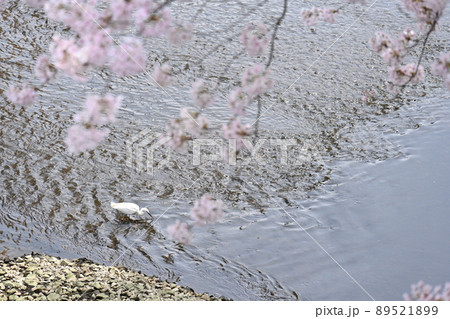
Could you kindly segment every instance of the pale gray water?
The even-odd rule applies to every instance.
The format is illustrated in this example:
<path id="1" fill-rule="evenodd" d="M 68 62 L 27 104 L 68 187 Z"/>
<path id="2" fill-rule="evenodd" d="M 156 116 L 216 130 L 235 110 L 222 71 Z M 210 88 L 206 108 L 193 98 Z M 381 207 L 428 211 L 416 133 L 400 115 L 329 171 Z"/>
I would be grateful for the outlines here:
<path id="1" fill-rule="evenodd" d="M 23 110 L 10 104 L 1 96 L 0 106 L 0 253 L 12 256 L 31 251 L 43 252 L 64 257 L 85 257 L 107 264 L 116 263 L 189 286 L 197 290 L 243 300 L 294 299 L 297 293 L 302 299 L 321 300 L 369 298 L 316 243 L 313 238 L 376 299 L 400 299 L 410 284 L 422 279 L 433 284 L 445 283 L 450 276 L 448 197 L 449 193 L 449 94 L 438 79 L 429 75 L 424 84 L 408 90 L 407 98 L 393 102 L 383 93 L 384 65 L 367 47 L 367 41 L 377 29 L 401 31 L 402 26 L 414 23 L 389 2 L 380 1 L 360 19 L 356 19 L 366 7 L 351 6 L 335 25 L 318 25 L 314 33 L 300 24 L 300 8 L 312 6 L 312 2 L 291 1 L 286 20 L 280 30 L 273 67 L 275 88 L 264 101 L 266 111 L 260 123 L 263 138 L 293 138 L 314 147 L 313 156 L 301 166 L 281 165 L 274 148 L 265 148 L 266 165 L 254 162 L 241 168 L 239 174 L 222 164 L 212 163 L 194 167 L 189 156 L 174 156 L 172 162 L 152 175 L 135 171 L 125 165 L 126 141 L 143 129 L 161 133 L 167 120 L 179 112 L 180 107 L 192 106 L 187 94 L 194 77 L 220 79 L 220 90 L 224 97 L 228 89 L 238 83 L 236 74 L 255 61 L 244 57 L 238 61 L 232 56 L 241 50 L 237 40 L 209 55 L 200 68 L 194 63 L 228 35 L 236 34 L 246 22 L 255 18 L 273 22 L 281 10 L 268 0 L 260 10 L 245 18 L 255 2 L 247 2 L 244 8 L 233 2 L 210 1 L 196 22 L 197 38 L 185 48 L 172 48 L 163 40 L 152 40 L 147 43 L 150 53 L 149 65 L 167 58 L 179 70 L 188 69 L 166 93 L 149 84 L 145 75 L 111 80 L 110 86 L 114 93 L 126 95 L 125 103 L 106 143 L 93 152 L 78 156 L 68 155 L 63 141 L 67 130 L 87 93 L 101 93 L 106 75 L 102 74 L 85 85 L 63 79 L 41 90 L 39 103 Z M 42 15 L 20 6 L 10 5 L 2 14 L 0 48 L 0 92 L 12 83 L 21 83 L 30 77 L 34 59 L 46 49 L 46 43 L 57 28 L 42 19 Z M 179 218 L 185 219 L 193 201 L 207 191 L 223 199 L 229 208 L 223 222 L 197 231 L 193 245 L 182 248 L 166 238 L 165 227 Z M 145 223 L 122 223 L 108 206 L 111 200 L 132 201 L 149 208 L 159 221 L 152 229 Z M 427 66 L 440 51 L 449 50 L 448 15 L 438 35 L 432 35 L 424 62 Z M 217 129 L 228 115 L 225 100 L 222 96 L 206 114 Z M 366 106 L 360 99 L 365 88 L 380 93 L 378 102 Z M 193 4 L 191 9 L 173 11 L 190 18 L 197 10 Z M 283 210 L 290 214 L 310 235 L 301 230 Z M 295 81 L 294 85 L 279 101 L 275 99 Z M 248 117 L 250 123 L 256 116 L 253 108 Z M 229 22 L 222 18 L 225 14 L 234 17 Z M 329 47 L 347 29 L 344 37 Z"/>

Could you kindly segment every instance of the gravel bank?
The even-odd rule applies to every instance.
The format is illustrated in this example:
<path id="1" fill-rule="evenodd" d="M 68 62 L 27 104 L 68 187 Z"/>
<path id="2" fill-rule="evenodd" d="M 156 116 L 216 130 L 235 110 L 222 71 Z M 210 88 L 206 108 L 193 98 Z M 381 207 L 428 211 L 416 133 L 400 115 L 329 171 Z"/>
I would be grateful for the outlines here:
<path id="1" fill-rule="evenodd" d="M 44 255 L 37 255 L 33 254 L 13 259 L 0 260 L 0 301 L 11 300 L 46 300 L 50 301 L 69 300 L 206 300 L 227 300 L 223 298 L 218 298 L 205 294 L 199 294 L 194 292 L 189 288 L 163 281 L 155 277 L 151 277 L 120 267 L 105 266 L 94 263 L 87 259 L 77 259 L 72 261 Z"/>

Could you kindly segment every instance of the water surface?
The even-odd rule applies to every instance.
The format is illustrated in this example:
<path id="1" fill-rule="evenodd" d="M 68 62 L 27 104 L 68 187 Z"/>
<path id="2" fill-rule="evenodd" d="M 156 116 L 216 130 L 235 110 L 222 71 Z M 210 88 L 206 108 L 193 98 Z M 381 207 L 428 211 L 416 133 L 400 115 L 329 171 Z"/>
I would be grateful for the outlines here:
<path id="1" fill-rule="evenodd" d="M 188 286 L 196 290 L 243 300 L 304 299 L 316 300 L 400 299 L 410 284 L 422 279 L 436 285 L 449 280 L 449 240 L 448 195 L 449 189 L 449 95 L 438 78 L 428 75 L 424 84 L 409 88 L 404 96 L 392 101 L 384 89 L 385 66 L 368 48 L 367 41 L 376 30 L 401 31 L 404 26 L 415 24 L 393 3 L 380 1 L 364 14 L 367 7 L 350 6 L 334 25 L 320 25 L 312 29 L 301 24 L 299 9 L 313 5 L 308 1 L 290 1 L 288 13 L 277 38 L 273 71 L 276 88 L 263 98 L 264 113 L 260 123 L 260 136 L 267 139 L 288 138 L 298 141 L 297 155 L 306 150 L 307 157 L 297 166 L 290 157 L 288 165 L 281 163 L 277 147 L 267 144 L 261 152 L 263 160 L 232 167 L 214 161 L 193 166 L 191 156 L 173 154 L 169 163 L 150 174 L 127 166 L 127 142 L 146 128 L 155 134 L 164 131 L 165 123 L 185 106 L 194 107 L 188 98 L 189 87 L 196 77 L 219 81 L 218 102 L 205 113 L 213 124 L 208 136 L 219 137 L 220 126 L 229 116 L 225 98 L 229 89 L 239 84 L 239 74 L 247 67 L 261 59 L 244 57 L 237 35 L 248 21 L 262 20 L 272 25 L 282 8 L 272 2 L 208 1 L 203 10 L 197 3 L 174 4 L 174 14 L 186 20 L 195 18 L 196 38 L 183 48 L 170 47 L 163 39 L 151 39 L 146 44 L 149 51 L 148 69 L 165 60 L 180 72 L 176 84 L 164 92 L 154 86 L 145 74 L 120 79 L 101 71 L 86 84 L 75 83 L 66 77 L 39 90 L 39 103 L 24 109 L 12 105 L 0 94 L 0 253 L 13 256 L 33 251 L 71 258 L 86 257 L 98 262 L 124 266 Z M 42 14 L 13 3 L 1 13 L 0 66 L 0 91 L 30 79 L 35 59 L 47 50 L 47 44 L 54 32 L 67 32 L 46 20 Z M 68 154 L 64 140 L 74 114 L 80 110 L 85 94 L 100 94 L 107 85 L 110 91 L 125 96 L 124 104 L 106 142 L 94 151 L 78 156 Z M 177 219 L 187 220 L 192 202 L 206 191 L 223 200 L 229 207 L 223 222 L 196 230 L 194 244 L 182 247 L 167 239 L 166 227 Z M 108 207 L 111 200 L 136 202 L 149 208 L 158 221 L 153 227 L 145 221 L 123 221 Z M 427 67 L 438 53 L 449 49 L 448 17 L 443 19 L 440 33 L 431 37 L 424 61 Z M 364 90 L 376 91 L 377 100 L 369 105 L 361 102 Z M 256 115 L 253 105 L 245 120 L 251 124 Z M 162 149 L 156 156 L 165 156 Z"/>

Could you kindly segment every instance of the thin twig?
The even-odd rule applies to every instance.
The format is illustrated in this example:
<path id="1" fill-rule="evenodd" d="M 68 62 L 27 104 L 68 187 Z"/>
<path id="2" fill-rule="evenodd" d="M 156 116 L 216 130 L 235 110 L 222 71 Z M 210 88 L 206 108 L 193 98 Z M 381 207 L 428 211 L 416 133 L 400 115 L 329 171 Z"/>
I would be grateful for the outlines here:
<path id="1" fill-rule="evenodd" d="M 400 89 L 400 93 L 403 92 L 403 91 L 405 88 L 412 80 L 417 74 L 419 68 L 421 64 L 421 62 L 423 58 L 427 42 L 431 33 L 435 30 L 435 26 L 436 26 L 438 19 L 434 20 L 430 28 L 425 37 L 421 51 L 416 67 L 414 72 L 408 80 L 407 82 L 402 85 Z"/>
<path id="2" fill-rule="evenodd" d="M 257 119 L 258 119 L 255 124 L 255 139 L 258 138 L 259 128 L 259 119 L 261 115 L 261 98 L 259 95 L 257 98 Z"/>
<path id="3" fill-rule="evenodd" d="M 167 0 L 165 1 L 159 5 L 156 9 L 154 9 L 152 13 L 156 13 L 173 2 L 176 0 Z"/>
<path id="4" fill-rule="evenodd" d="M 286 15 L 287 12 L 288 0 L 284 0 L 283 10 L 282 13 L 276 22 L 274 27 L 270 44 L 270 50 L 268 60 L 266 64 L 266 68 L 267 70 L 270 66 L 273 60 L 274 53 L 275 47 L 275 40 L 278 29 Z M 259 120 L 261 116 L 261 109 L 262 105 L 260 96 L 258 96 L 257 99 L 257 119 L 255 125 L 255 138 L 258 138 L 259 130 Z"/>
<path id="5" fill-rule="evenodd" d="M 274 51 L 275 45 L 275 40 L 278 29 L 282 22 L 286 14 L 287 10 L 287 8 L 288 0 L 284 0 L 283 12 L 276 22 L 273 31 L 270 46 L 270 51 L 268 60 L 266 64 L 266 69 L 271 65 L 273 58 Z"/>

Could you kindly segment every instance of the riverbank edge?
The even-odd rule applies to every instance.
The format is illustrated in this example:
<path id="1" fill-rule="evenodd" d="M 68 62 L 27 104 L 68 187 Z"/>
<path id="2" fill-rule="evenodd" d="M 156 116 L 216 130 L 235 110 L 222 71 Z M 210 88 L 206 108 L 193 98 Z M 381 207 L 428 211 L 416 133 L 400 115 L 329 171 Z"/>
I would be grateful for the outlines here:
<path id="1" fill-rule="evenodd" d="M 160 301 L 225 301 L 230 299 L 223 297 L 218 297 L 207 294 L 196 293 L 193 289 L 165 281 L 153 276 L 149 276 L 123 267 L 107 266 L 99 264 L 85 258 L 71 260 L 40 254 L 34 253 L 15 258 L 0 259 L 0 301 L 76 301 L 111 300 Z"/>

